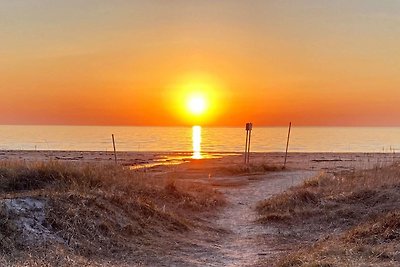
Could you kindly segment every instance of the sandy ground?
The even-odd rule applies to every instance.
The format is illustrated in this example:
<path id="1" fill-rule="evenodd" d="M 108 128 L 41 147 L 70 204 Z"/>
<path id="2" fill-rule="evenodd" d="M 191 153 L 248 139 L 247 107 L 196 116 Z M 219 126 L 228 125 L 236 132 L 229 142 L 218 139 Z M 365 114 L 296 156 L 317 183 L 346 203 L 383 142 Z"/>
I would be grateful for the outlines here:
<path id="1" fill-rule="evenodd" d="M 286 167 L 290 169 L 309 170 L 325 170 L 330 171 L 347 170 L 357 168 L 369 168 L 375 165 L 382 165 L 389 164 L 400 159 L 400 154 L 390 153 L 299 153 L 289 153 Z M 114 163 L 114 155 L 112 152 L 96 151 L 46 151 L 4 150 L 0 152 L 0 160 L 11 160 L 34 161 L 51 160 L 73 162 L 89 162 Z M 175 165 L 194 161 L 191 152 L 117 152 L 118 163 L 127 166 L 134 166 L 151 168 L 155 166 Z M 210 163 L 216 166 L 222 166 L 226 164 L 243 164 L 243 157 L 241 153 L 223 153 L 213 152 L 204 154 L 205 158 L 201 160 L 202 164 Z M 271 152 L 267 153 L 251 153 L 250 159 L 251 163 L 263 163 L 275 166 L 282 166 L 284 161 L 284 153 L 278 152 Z"/>
<path id="2" fill-rule="evenodd" d="M 215 245 L 214 255 L 209 255 L 203 260 L 202 266 L 252 266 L 257 264 L 261 258 L 273 256 L 281 250 L 272 244 L 266 244 L 260 241 L 276 234 L 276 228 L 265 227 L 257 223 L 256 220 L 258 218 L 255 207 L 259 201 L 284 191 L 289 187 L 297 184 L 307 178 L 311 177 L 317 173 L 314 171 L 286 171 L 284 172 L 271 173 L 263 175 L 249 176 L 240 177 L 249 181 L 247 185 L 238 187 L 234 189 L 226 187 L 221 189 L 227 198 L 229 204 L 218 216 L 215 222 L 216 226 L 221 228 L 227 230 L 229 234 L 220 239 Z"/>
<path id="3" fill-rule="evenodd" d="M 305 179 L 310 178 L 323 172 L 334 172 L 351 171 L 355 169 L 366 169 L 391 164 L 399 159 L 397 154 L 362 154 L 296 153 L 290 155 L 286 169 L 282 171 L 276 171 L 259 174 L 255 173 L 250 175 L 233 175 L 225 176 L 216 171 L 227 165 L 236 166 L 242 163 L 243 159 L 241 156 L 230 156 L 220 159 L 203 160 L 202 164 L 194 162 L 185 163 L 175 167 L 173 172 L 182 174 L 181 178 L 195 182 L 202 182 L 212 185 L 225 194 L 228 205 L 210 221 L 210 227 L 223 230 L 226 234 L 219 235 L 208 242 L 200 238 L 197 246 L 188 246 L 177 252 L 177 257 L 186 255 L 186 262 L 176 264 L 176 266 L 258 266 L 259 262 L 267 258 L 274 258 L 280 253 L 284 253 L 292 249 L 292 243 L 276 243 L 276 236 L 283 234 L 275 226 L 265 227 L 256 222 L 258 216 L 255 209 L 258 202 L 286 190 L 290 187 L 302 183 Z M 269 153 L 267 154 L 254 154 L 252 160 L 254 164 L 282 165 L 283 159 L 283 153 Z"/>
<path id="4" fill-rule="evenodd" d="M 247 174 L 227 174 L 225 168 L 243 166 L 243 155 L 215 154 L 210 159 L 192 160 L 189 153 L 138 153 L 124 152 L 118 154 L 119 163 L 157 175 L 170 175 L 184 182 L 208 184 L 222 192 L 226 197 L 228 204 L 219 212 L 207 219 L 209 229 L 218 229 L 212 237 L 200 232 L 188 237 L 190 245 L 185 245 L 167 255 L 160 256 L 159 263 L 150 266 L 256 266 L 260 259 L 271 257 L 286 250 L 290 250 L 290 244 L 277 244 L 272 241 L 279 232 L 276 228 L 262 226 L 256 222 L 257 215 L 254 209 L 258 202 L 279 193 L 321 172 L 337 172 L 371 168 L 377 165 L 381 166 L 390 164 L 400 159 L 400 154 L 366 153 L 290 153 L 285 170 Z M 113 162 L 113 155 L 105 152 L 74 152 L 52 151 L 0 151 L 0 160 L 15 160 L 30 161 L 43 160 L 101 162 Z M 252 153 L 250 162 L 255 165 L 260 164 L 271 166 L 282 166 L 284 158 L 284 153 Z"/>
<path id="5" fill-rule="evenodd" d="M 174 176 L 191 183 L 205 183 L 213 186 L 224 194 L 228 202 L 227 206 L 208 222 L 211 229 L 221 229 L 224 234 L 217 235 L 213 238 L 207 237 L 195 237 L 190 246 L 185 246 L 172 257 L 181 260 L 169 262 L 159 266 L 256 266 L 262 260 L 268 258 L 275 258 L 277 254 L 292 250 L 292 243 L 276 243 L 277 236 L 283 234 L 275 226 L 265 227 L 256 222 L 258 216 L 254 208 L 258 202 L 286 190 L 290 187 L 302 183 L 305 179 L 310 178 L 322 172 L 332 173 L 360 169 L 366 169 L 391 164 L 399 159 L 398 154 L 384 154 L 350 153 L 346 154 L 322 153 L 293 153 L 289 155 L 287 166 L 285 170 L 260 173 L 228 175 L 222 172 L 223 168 L 227 166 L 235 167 L 243 164 L 243 157 L 238 155 L 214 159 L 205 159 L 201 161 L 192 161 L 175 166 L 158 166 L 152 171 L 169 172 Z M 280 153 L 266 153 L 252 154 L 252 164 L 256 165 L 263 164 L 274 166 L 282 166 L 284 155 Z"/>

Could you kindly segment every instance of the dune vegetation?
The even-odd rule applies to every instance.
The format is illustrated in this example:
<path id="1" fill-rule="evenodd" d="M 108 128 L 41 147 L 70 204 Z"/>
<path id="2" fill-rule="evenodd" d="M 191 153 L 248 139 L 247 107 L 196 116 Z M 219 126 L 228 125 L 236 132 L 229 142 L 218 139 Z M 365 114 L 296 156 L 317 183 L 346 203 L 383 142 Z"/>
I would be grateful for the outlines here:
<path id="1" fill-rule="evenodd" d="M 400 164 L 395 164 L 388 167 L 379 167 L 369 170 L 362 170 L 330 174 L 323 173 L 316 177 L 305 181 L 302 185 L 294 187 L 283 193 L 259 203 L 257 209 L 260 216 L 259 222 L 267 226 L 275 227 L 279 232 L 276 237 L 276 242 L 289 245 L 291 253 L 285 253 L 271 260 L 259 264 L 269 266 L 273 265 L 282 266 L 399 266 L 400 254 Z"/>
<path id="2" fill-rule="evenodd" d="M 203 226 L 199 215 L 221 206 L 224 202 L 222 195 L 210 187 L 181 183 L 169 176 L 153 178 L 150 174 L 114 165 L 100 164 L 48 162 L 13 162 L 0 162 L 0 266 L 108 266 L 130 264 L 151 264 L 155 259 L 159 260 L 178 246 L 184 244 L 186 236 Z"/>

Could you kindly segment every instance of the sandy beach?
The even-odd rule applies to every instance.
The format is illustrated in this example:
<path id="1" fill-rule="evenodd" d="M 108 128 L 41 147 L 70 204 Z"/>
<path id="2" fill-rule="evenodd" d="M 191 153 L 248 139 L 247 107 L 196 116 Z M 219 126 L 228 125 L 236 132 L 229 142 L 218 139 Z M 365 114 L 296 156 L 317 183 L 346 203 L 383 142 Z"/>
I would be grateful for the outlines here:
<path id="1" fill-rule="evenodd" d="M 400 159 L 400 155 L 389 153 L 289 153 L 286 168 L 283 169 L 284 153 L 252 153 L 249 165 L 245 166 L 243 155 L 228 153 L 214 153 L 203 159 L 191 159 L 191 153 L 152 153 L 121 152 L 117 154 L 118 165 L 133 173 L 144 173 L 145 177 L 152 178 L 153 185 L 164 190 L 163 184 L 173 182 L 173 187 L 178 186 L 182 192 L 168 189 L 171 195 L 192 193 L 203 187 L 223 197 L 226 203 L 222 206 L 198 211 L 184 211 L 185 220 L 190 222 L 189 231 L 163 230 L 168 235 L 162 242 L 144 246 L 144 251 L 132 251 L 121 258 L 121 261 L 115 259 L 119 252 L 110 258 L 102 259 L 88 257 L 81 261 L 65 261 L 67 265 L 78 266 L 84 262 L 88 266 L 97 266 L 107 261 L 108 266 L 184 266 L 269 266 L 259 262 L 270 262 L 275 257 L 293 249 L 290 239 L 284 242 L 276 241 L 281 229 L 274 226 L 264 226 L 257 222 L 258 215 L 255 208 L 261 201 L 275 196 L 304 181 L 325 173 L 335 175 L 391 165 Z M 101 169 L 114 163 L 114 154 L 104 152 L 53 151 L 0 151 L 1 162 L 19 162 L 26 164 L 37 162 L 45 162 L 76 163 L 77 167 L 83 163 Z M 8 212 L 13 213 L 17 201 L 23 202 L 25 212 L 44 215 L 46 203 L 55 197 L 45 197 L 45 191 L 32 190 L 3 193 L 1 202 L 8 207 Z M 61 243 L 66 242 L 41 221 L 35 221 L 34 225 L 40 225 L 40 231 L 33 226 L 35 243 L 46 237 Z M 175 213 L 175 203 L 161 201 L 156 197 L 154 209 L 161 214 Z M 20 226 L 26 237 L 32 239 L 32 231 Z M 145 244 L 154 238 L 153 234 L 145 240 Z M 36 206 L 30 207 L 32 203 L 40 204 L 40 209 Z M 118 190 L 111 195 L 120 195 Z M 68 200 L 65 205 L 74 205 Z M 154 256 L 151 251 L 159 251 Z M 98 194 L 95 186 L 93 193 Z M 119 217 L 126 216 L 122 212 Z M 86 194 L 79 198 L 86 198 Z M 21 266 L 17 264 L 9 266 Z"/>
<path id="2" fill-rule="evenodd" d="M 193 165 L 200 165 L 203 167 L 220 167 L 232 165 L 242 165 L 244 161 L 242 153 L 229 153 L 219 152 L 205 153 L 203 159 L 192 159 L 192 152 L 117 152 L 117 163 L 124 166 L 130 166 L 136 168 L 144 168 L 153 171 L 163 171 L 167 169 L 166 166 L 175 165 L 182 165 L 178 169 Z M 336 171 L 356 169 L 364 169 L 374 167 L 375 165 L 382 166 L 393 163 L 400 159 L 400 153 L 326 153 L 322 152 L 314 153 L 288 153 L 286 168 L 294 170 L 317 170 Z M 36 151 L 24 150 L 4 150 L 0 152 L 0 160 L 42 161 L 76 162 L 99 163 L 114 163 L 114 155 L 112 152 L 98 151 L 45 151 L 40 150 Z M 250 158 L 250 164 L 257 164 L 263 163 L 272 166 L 279 167 L 283 166 L 284 158 L 285 154 L 281 152 L 270 152 L 266 153 L 251 153 Z"/>

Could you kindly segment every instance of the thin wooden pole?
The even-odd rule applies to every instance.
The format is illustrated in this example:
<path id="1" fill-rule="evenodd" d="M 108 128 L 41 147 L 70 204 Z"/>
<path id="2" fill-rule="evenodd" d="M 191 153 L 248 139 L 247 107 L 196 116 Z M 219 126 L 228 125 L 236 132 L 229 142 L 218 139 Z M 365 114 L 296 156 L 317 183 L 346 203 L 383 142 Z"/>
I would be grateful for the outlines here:
<path id="1" fill-rule="evenodd" d="M 115 162 L 117 165 L 117 159 L 116 150 L 115 141 L 114 134 L 112 134 L 112 140 L 113 144 L 114 156 Z"/>
<path id="2" fill-rule="evenodd" d="M 249 132 L 247 128 L 246 131 L 246 142 L 245 146 L 244 159 L 245 165 L 247 162 L 247 156 L 248 142 L 248 138 Z"/>
<path id="3" fill-rule="evenodd" d="M 284 162 L 284 166 L 283 167 L 285 168 L 287 160 L 288 149 L 290 136 L 291 128 L 291 123 L 290 121 L 289 126 L 287 140 L 286 149 Z"/>
<path id="4" fill-rule="evenodd" d="M 249 132 L 248 145 L 247 160 L 247 164 L 249 164 L 250 150 L 251 136 L 252 129 L 250 128 Z"/>

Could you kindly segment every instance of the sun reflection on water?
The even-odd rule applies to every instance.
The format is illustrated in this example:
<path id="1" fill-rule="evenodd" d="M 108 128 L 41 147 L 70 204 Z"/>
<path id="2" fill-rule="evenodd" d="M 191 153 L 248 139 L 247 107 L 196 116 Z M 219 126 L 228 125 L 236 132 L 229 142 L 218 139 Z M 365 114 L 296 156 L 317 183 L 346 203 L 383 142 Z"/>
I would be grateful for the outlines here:
<path id="1" fill-rule="evenodd" d="M 201 126 L 193 126 L 192 129 L 192 133 L 193 149 L 193 153 L 192 158 L 195 159 L 200 159 L 202 158 L 201 151 Z"/>

